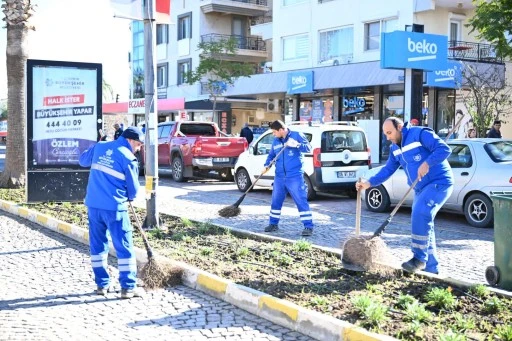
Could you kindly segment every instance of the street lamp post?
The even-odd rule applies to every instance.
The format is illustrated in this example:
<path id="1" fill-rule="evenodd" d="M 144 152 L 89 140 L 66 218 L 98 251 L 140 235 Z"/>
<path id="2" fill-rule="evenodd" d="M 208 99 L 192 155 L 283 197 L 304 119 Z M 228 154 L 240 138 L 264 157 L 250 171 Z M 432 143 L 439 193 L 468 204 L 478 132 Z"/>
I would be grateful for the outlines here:
<path id="1" fill-rule="evenodd" d="M 145 93 L 145 118 L 146 124 L 145 147 L 145 160 L 146 200 L 146 217 L 144 223 L 144 227 L 149 228 L 157 228 L 159 224 L 157 202 L 158 173 L 157 154 L 157 144 L 158 140 L 157 135 L 158 130 L 157 105 L 154 94 L 156 86 L 155 81 L 155 71 L 154 42 L 156 41 L 155 6 L 155 0 L 144 0 L 144 71 Z"/>

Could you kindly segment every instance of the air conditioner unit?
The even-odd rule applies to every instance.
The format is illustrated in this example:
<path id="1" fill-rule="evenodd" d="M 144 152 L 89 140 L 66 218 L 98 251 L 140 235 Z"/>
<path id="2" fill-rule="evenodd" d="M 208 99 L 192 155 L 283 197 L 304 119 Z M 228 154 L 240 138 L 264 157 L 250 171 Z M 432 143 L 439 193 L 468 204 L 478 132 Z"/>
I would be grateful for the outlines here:
<path id="1" fill-rule="evenodd" d="M 268 99 L 267 102 L 267 112 L 280 112 L 280 101 L 277 99 Z"/>

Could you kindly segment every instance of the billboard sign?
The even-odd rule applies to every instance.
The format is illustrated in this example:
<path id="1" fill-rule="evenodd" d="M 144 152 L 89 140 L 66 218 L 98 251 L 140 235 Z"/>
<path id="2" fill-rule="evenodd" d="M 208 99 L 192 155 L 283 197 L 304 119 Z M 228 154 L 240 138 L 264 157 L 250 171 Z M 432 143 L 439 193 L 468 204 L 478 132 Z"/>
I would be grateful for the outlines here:
<path id="1" fill-rule="evenodd" d="M 447 36 L 421 33 L 416 32 L 396 31 L 381 34 L 381 68 L 408 69 L 418 69 L 430 71 L 441 70 L 447 67 L 448 45 L 448 40 Z"/>
<path id="2" fill-rule="evenodd" d="M 443 69 L 429 72 L 427 72 L 427 80 L 426 85 L 428 86 L 446 88 L 457 89 L 461 87 L 462 81 L 462 72 L 464 67 L 462 62 L 458 61 L 448 60 L 448 67 Z"/>
<path id="3" fill-rule="evenodd" d="M 28 60 L 28 136 L 29 140 L 27 161 L 30 167 L 78 166 L 79 155 L 96 142 L 98 137 L 98 131 L 101 126 L 98 121 L 101 117 L 101 64 L 94 64 Z"/>
<path id="4" fill-rule="evenodd" d="M 287 82 L 287 94 L 294 94 L 309 93 L 313 92 L 313 71 L 299 71 L 293 72 L 288 73 Z"/>

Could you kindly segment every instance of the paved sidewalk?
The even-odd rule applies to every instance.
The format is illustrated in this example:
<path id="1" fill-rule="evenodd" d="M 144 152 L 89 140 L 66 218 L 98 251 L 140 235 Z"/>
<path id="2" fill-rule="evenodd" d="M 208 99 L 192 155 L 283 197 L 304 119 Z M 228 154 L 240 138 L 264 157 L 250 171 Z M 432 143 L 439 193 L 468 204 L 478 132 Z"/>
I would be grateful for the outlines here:
<path id="1" fill-rule="evenodd" d="M 128 300 L 119 300 L 119 293 L 109 293 L 106 298 L 92 294 L 95 287 L 90 266 L 89 253 L 87 246 L 19 217 L 0 211 L 0 276 L 2 283 L 0 294 L 0 340 L 213 340 L 312 340 L 306 336 L 274 324 L 196 290 L 183 286 L 147 293 L 145 297 Z M 109 258 L 110 270 L 113 278 L 117 278 L 115 258 Z"/>

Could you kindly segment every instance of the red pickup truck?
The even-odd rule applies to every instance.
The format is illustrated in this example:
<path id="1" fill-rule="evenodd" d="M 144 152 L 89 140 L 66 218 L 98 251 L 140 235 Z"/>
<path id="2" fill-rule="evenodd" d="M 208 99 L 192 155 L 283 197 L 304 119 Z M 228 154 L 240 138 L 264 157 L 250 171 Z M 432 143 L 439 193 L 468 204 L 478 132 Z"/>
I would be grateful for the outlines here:
<path id="1" fill-rule="evenodd" d="M 195 175 L 206 176 L 210 171 L 214 170 L 218 173 L 222 180 L 229 181 L 233 180 L 232 170 L 240 154 L 248 148 L 247 140 L 242 137 L 230 137 L 221 132 L 216 124 L 212 122 L 183 121 L 177 122 L 170 121 L 158 124 L 158 168 L 171 168 L 173 179 L 178 182 L 182 182 Z"/>

